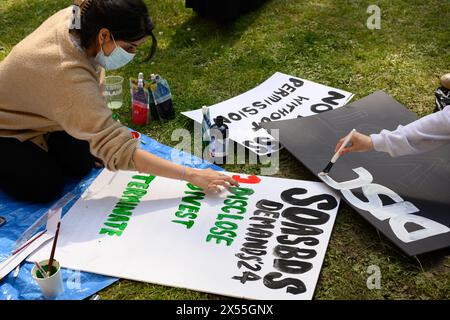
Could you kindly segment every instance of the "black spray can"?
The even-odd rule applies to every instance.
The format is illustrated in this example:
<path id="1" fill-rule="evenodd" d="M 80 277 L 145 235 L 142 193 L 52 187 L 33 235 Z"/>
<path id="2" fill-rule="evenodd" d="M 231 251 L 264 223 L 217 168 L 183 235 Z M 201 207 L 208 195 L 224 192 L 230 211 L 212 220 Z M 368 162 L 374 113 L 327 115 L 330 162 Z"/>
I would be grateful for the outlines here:
<path id="1" fill-rule="evenodd" d="M 218 116 L 218 117 L 214 119 L 214 123 L 211 128 L 210 133 L 211 137 L 211 141 L 209 146 L 211 159 L 213 163 L 218 164 L 225 164 L 228 155 L 229 145 L 229 130 L 228 126 L 224 123 L 224 119 L 222 116 Z"/>

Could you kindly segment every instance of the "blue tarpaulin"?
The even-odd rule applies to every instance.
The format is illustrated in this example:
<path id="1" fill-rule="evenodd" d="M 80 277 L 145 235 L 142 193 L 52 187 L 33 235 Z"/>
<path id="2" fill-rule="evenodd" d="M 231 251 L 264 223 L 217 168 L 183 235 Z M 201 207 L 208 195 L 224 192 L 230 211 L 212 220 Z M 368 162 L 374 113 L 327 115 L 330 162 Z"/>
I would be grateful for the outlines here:
<path id="1" fill-rule="evenodd" d="M 57 201 L 45 205 L 20 202 L 16 201 L 0 191 L 0 216 L 6 218 L 6 223 L 0 229 L 0 261 L 4 260 L 10 255 L 16 242 L 29 227 L 45 214 L 50 207 Z M 62 300 L 79 300 L 87 298 L 118 280 L 119 279 L 75 270 L 63 269 L 62 274 L 65 288 L 64 293 L 56 299 Z M 21 264 L 19 275 L 15 278 L 12 272 L 0 282 L 0 300 L 31 300 L 44 299 L 38 286 L 31 276 L 32 263 L 26 263 Z M 146 150 L 164 159 L 172 159 L 176 162 L 197 168 L 211 168 L 217 170 L 222 170 L 221 168 L 187 153 L 182 152 L 160 143 L 142 134 L 142 141 L 141 148 Z M 94 169 L 89 175 L 80 181 L 68 180 L 64 192 L 74 192 L 77 196 L 63 208 L 63 216 L 89 186 L 102 170 Z"/>

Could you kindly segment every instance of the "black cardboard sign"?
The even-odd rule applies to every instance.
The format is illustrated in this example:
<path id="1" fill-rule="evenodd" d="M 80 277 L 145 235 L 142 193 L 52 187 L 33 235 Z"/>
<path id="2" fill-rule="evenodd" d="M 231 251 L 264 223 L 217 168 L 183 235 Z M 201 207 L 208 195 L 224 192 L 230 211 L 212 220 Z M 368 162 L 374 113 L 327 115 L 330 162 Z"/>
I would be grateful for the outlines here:
<path id="1" fill-rule="evenodd" d="M 329 176 L 337 182 L 349 181 L 368 174 L 372 176 L 372 181 L 360 183 L 360 187 L 340 190 L 343 199 L 369 222 L 406 253 L 412 256 L 443 248 L 450 246 L 450 145 L 421 155 L 412 155 L 393 158 L 389 154 L 380 152 L 353 153 L 346 155 L 338 160 L 332 169 Z M 334 153 L 334 147 L 339 139 L 347 134 L 354 128 L 365 134 L 379 133 L 382 129 L 395 130 L 399 124 L 405 125 L 417 119 L 416 115 L 382 91 L 378 91 L 352 104 L 311 117 L 266 123 L 262 125 L 266 130 L 279 129 L 280 143 L 310 170 L 317 175 L 327 165 Z"/>

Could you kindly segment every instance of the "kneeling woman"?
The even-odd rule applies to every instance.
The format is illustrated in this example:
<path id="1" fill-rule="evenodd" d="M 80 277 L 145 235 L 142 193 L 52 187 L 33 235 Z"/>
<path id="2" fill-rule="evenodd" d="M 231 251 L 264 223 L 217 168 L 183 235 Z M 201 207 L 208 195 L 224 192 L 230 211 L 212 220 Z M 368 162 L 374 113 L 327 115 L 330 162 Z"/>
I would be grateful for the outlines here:
<path id="1" fill-rule="evenodd" d="M 77 20 L 72 7 L 61 10 L 47 20 L 37 29 L 18 44 L 0 64 L 0 189 L 20 200 L 37 201 L 49 201 L 61 194 L 65 175 L 80 178 L 88 173 L 99 159 L 109 170 L 134 170 L 175 179 L 183 179 L 207 190 L 218 191 L 221 186 L 228 188 L 237 182 L 222 174 L 211 170 L 197 170 L 174 164 L 138 148 L 138 141 L 132 138 L 127 128 L 114 121 L 102 94 L 100 83 L 104 76 L 104 69 L 116 69 L 131 61 L 138 47 L 151 37 L 153 41 L 151 56 L 156 48 L 156 40 L 152 34 L 153 25 L 143 0 L 79 0 L 81 19 Z"/>

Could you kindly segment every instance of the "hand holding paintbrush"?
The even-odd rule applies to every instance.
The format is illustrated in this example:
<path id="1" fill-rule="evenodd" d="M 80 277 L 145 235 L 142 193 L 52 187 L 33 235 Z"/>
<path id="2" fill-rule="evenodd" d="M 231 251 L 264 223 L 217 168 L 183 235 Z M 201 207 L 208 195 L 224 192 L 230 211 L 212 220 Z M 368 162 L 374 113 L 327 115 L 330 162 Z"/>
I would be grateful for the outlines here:
<path id="1" fill-rule="evenodd" d="M 365 135 L 358 132 L 354 128 L 348 135 L 343 138 L 341 138 L 335 148 L 335 154 L 331 160 L 325 168 L 319 175 L 327 175 L 337 160 L 342 156 L 347 153 L 352 152 L 364 152 L 369 151 L 373 149 L 373 145 L 372 141 L 370 137 Z"/>
<path id="2" fill-rule="evenodd" d="M 339 158 L 341 156 L 341 152 L 345 146 L 349 143 L 352 138 L 352 136 L 356 131 L 357 130 L 353 129 L 352 130 L 345 138 L 341 139 L 342 141 L 339 147 L 337 146 L 335 151 L 336 153 L 335 154 L 322 172 L 321 171 L 318 176 L 327 175 L 335 163 Z"/>
<path id="3" fill-rule="evenodd" d="M 351 135 L 350 140 L 345 143 L 344 144 L 345 140 L 348 136 L 341 139 L 339 141 L 335 148 L 335 152 L 338 152 L 340 157 L 350 152 L 365 152 L 373 150 L 374 146 L 371 137 L 361 133 L 355 130 Z"/>

